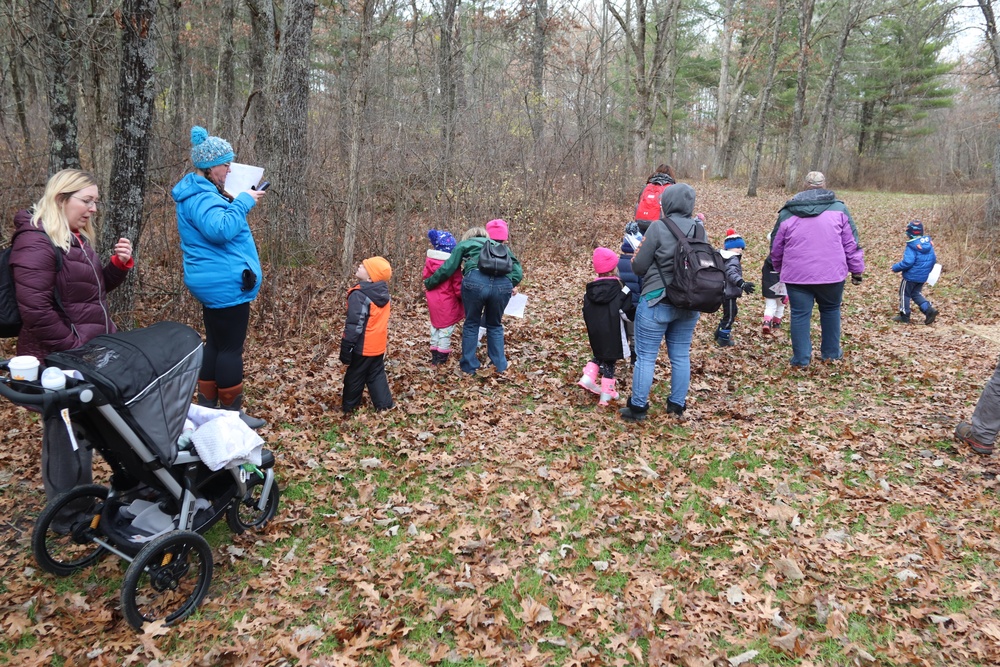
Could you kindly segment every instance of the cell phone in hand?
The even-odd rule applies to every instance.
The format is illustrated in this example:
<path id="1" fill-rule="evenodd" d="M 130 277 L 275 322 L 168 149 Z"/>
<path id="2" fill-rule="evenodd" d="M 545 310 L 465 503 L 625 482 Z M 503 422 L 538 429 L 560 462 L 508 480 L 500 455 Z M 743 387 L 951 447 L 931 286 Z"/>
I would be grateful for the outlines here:
<path id="1" fill-rule="evenodd" d="M 265 181 L 256 186 L 253 189 L 260 191 L 265 191 L 270 187 L 271 183 L 269 181 Z"/>

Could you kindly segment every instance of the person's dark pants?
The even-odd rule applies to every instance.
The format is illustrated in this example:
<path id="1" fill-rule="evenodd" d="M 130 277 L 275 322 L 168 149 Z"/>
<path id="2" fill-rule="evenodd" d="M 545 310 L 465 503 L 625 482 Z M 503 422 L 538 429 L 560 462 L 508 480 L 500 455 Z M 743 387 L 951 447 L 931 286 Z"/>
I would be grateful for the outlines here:
<path id="1" fill-rule="evenodd" d="M 218 309 L 203 307 L 203 317 L 206 335 L 206 343 L 203 352 L 203 360 L 199 375 L 199 380 L 214 381 L 219 388 L 235 387 L 243 382 L 243 352 L 249 324 L 250 302 L 230 307 Z"/>
<path id="2" fill-rule="evenodd" d="M 993 374 L 983 389 L 971 419 L 972 435 L 977 442 L 987 445 L 993 445 L 1000 430 L 1000 362 L 998 362 Z"/>
<path id="3" fill-rule="evenodd" d="M 600 377 L 607 379 L 615 379 L 615 373 L 617 360 L 602 360 L 595 357 L 592 361 L 598 365 Z"/>
<path id="4" fill-rule="evenodd" d="M 921 312 L 925 313 L 931 304 L 926 299 L 922 294 L 922 290 L 925 284 L 924 282 L 907 281 L 904 277 L 901 281 L 899 292 L 900 301 L 899 306 L 899 312 L 904 315 L 909 316 L 911 312 L 910 304 L 911 300 L 916 304 Z"/>
<path id="5" fill-rule="evenodd" d="M 347 369 L 344 379 L 344 384 L 342 408 L 346 414 L 356 410 L 361 401 L 363 392 L 366 386 L 373 405 L 376 410 L 385 410 L 393 407 L 393 401 L 387 379 L 384 362 L 384 355 L 374 356 L 363 356 L 353 353 L 351 362 Z"/>
<path id="6" fill-rule="evenodd" d="M 786 284 L 791 312 L 790 323 L 790 334 L 792 346 L 791 365 L 796 366 L 809 366 L 812 354 L 812 344 L 810 334 L 811 320 L 814 303 L 818 307 L 821 330 L 821 356 L 823 360 L 830 361 L 842 358 L 843 354 L 840 344 L 841 334 L 841 307 L 844 285 L 843 281 L 837 283 L 823 284 Z"/>
<path id="7" fill-rule="evenodd" d="M 716 334 L 717 338 L 722 331 L 727 337 L 731 330 L 733 325 L 738 314 L 737 296 L 732 298 L 725 298 L 722 303 L 723 309 L 723 315 L 717 328 Z"/>
<path id="8" fill-rule="evenodd" d="M 61 416 L 57 413 L 42 420 L 43 431 L 41 465 L 42 477 L 47 500 L 50 502 L 61 494 L 69 491 L 78 486 L 87 485 L 93 483 L 92 470 L 92 452 L 85 441 L 80 440 L 81 433 L 78 437 L 78 449 L 74 451 L 67 427 Z M 93 500 L 84 498 L 78 501 L 78 506 L 67 506 L 65 511 L 53 521 L 52 528 L 58 532 L 68 532 L 77 513 L 87 511 Z"/>

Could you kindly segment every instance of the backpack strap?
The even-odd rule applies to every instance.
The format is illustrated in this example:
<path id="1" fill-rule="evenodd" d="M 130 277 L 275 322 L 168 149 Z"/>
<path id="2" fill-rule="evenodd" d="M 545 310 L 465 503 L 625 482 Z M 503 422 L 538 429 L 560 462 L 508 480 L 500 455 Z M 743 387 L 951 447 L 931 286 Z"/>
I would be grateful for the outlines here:
<path id="1" fill-rule="evenodd" d="M 10 240 L 10 246 L 12 249 L 15 237 L 24 232 L 37 232 L 45 235 L 46 239 L 48 240 L 53 251 L 56 265 L 55 270 L 56 276 L 62 271 L 63 265 L 63 259 L 61 250 L 52 241 L 52 240 L 44 230 L 32 227 L 27 229 L 22 229 L 15 231 Z M 53 295 L 55 304 L 58 310 L 68 317 L 68 314 L 61 300 L 57 285 L 53 285 Z"/>

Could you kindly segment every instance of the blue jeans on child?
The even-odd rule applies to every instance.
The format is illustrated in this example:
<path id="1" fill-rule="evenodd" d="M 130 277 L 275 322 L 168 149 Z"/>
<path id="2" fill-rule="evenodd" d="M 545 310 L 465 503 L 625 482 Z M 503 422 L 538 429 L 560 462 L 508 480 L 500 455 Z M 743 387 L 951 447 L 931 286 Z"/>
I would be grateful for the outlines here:
<path id="1" fill-rule="evenodd" d="M 475 269 L 463 277 L 462 286 L 462 298 L 466 316 L 462 334 L 462 354 L 459 366 L 464 373 L 474 374 L 481 365 L 476 355 L 476 351 L 480 322 L 485 321 L 488 355 L 498 372 L 504 372 L 508 365 L 504 349 L 504 332 L 501 320 L 504 311 L 512 295 L 513 285 L 507 276 L 488 276 Z"/>
<path id="2" fill-rule="evenodd" d="M 665 341 L 671 366 L 670 383 L 671 390 L 669 400 L 682 407 L 686 405 L 686 397 L 690 383 L 690 348 L 694 331 L 701 313 L 672 307 L 665 299 L 650 307 L 647 300 L 640 298 L 635 317 L 635 343 L 637 358 L 633 374 L 631 404 L 640 408 L 647 406 L 661 340 Z"/>
<path id="3" fill-rule="evenodd" d="M 843 354 L 840 346 L 841 328 L 841 315 L 840 311 L 843 295 L 844 281 L 836 283 L 824 284 L 787 284 L 790 309 L 790 334 L 792 346 L 792 355 L 790 363 L 794 366 L 808 366 L 812 355 L 812 346 L 810 334 L 811 320 L 814 301 L 819 311 L 821 330 L 821 356 L 823 360 L 834 360 L 842 358 Z"/>

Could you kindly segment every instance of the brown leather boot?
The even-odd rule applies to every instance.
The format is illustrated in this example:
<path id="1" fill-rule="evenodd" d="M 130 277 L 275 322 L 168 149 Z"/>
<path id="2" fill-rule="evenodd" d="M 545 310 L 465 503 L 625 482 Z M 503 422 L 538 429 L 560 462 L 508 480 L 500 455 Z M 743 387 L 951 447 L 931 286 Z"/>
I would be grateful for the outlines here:
<path id="1" fill-rule="evenodd" d="M 209 408 L 218 408 L 218 389 L 215 381 L 198 380 L 198 386 L 197 405 Z"/>
<path id="2" fill-rule="evenodd" d="M 243 382 L 232 387 L 226 388 L 218 388 L 218 395 L 221 409 L 234 411 L 238 411 L 240 419 L 248 426 L 253 429 L 257 429 L 267 425 L 264 420 L 247 415 L 241 408 L 243 391 L 242 393 Z"/>

